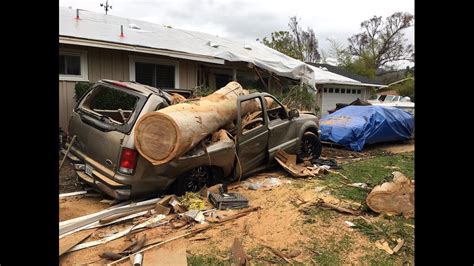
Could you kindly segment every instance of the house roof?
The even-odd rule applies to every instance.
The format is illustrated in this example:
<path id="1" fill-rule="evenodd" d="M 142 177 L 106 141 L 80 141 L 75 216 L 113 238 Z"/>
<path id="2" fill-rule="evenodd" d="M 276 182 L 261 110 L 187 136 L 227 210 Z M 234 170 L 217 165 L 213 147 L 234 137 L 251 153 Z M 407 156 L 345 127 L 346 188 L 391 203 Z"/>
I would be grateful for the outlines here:
<path id="1" fill-rule="evenodd" d="M 314 74 L 314 80 L 315 84 L 337 84 L 346 85 L 361 86 L 380 87 L 378 88 L 386 87 L 386 85 L 382 85 L 370 83 L 365 83 L 355 79 L 353 79 L 343 75 L 337 74 L 327 69 L 327 68 L 315 66 L 316 64 L 312 63 L 308 63 L 308 66 L 313 70 Z"/>
<path id="2" fill-rule="evenodd" d="M 335 66 L 327 64 L 311 63 L 307 63 L 309 64 L 316 67 L 323 69 L 325 68 L 330 72 L 334 73 L 338 75 L 343 76 L 350 79 L 355 80 L 364 84 L 376 86 L 380 86 L 385 87 L 385 86 L 386 85 L 379 81 L 371 79 L 367 77 L 362 76 L 346 70 L 342 68 Z"/>
<path id="3" fill-rule="evenodd" d="M 76 9 L 60 7 L 60 25 L 59 29 L 60 43 L 124 50 L 163 55 L 179 58 L 220 64 L 224 64 L 225 60 L 230 61 L 241 61 L 250 63 L 260 68 L 265 69 L 278 75 L 302 81 L 313 85 L 314 73 L 304 62 L 291 58 L 258 42 L 250 42 L 238 41 L 203 33 L 177 29 L 148 22 L 92 12 L 84 10 L 79 10 L 79 19 L 76 19 Z M 121 36 L 121 26 L 123 26 L 123 36 Z"/>

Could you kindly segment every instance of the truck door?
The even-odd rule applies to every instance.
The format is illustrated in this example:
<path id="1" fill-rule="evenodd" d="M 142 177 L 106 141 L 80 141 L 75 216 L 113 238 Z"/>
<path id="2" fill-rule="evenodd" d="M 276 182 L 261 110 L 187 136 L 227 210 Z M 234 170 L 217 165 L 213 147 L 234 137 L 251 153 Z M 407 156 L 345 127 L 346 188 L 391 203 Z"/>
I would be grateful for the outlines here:
<path id="1" fill-rule="evenodd" d="M 240 97 L 237 101 L 238 106 L 237 119 L 237 152 L 243 174 L 263 164 L 269 156 L 267 156 L 268 132 L 268 119 L 266 115 L 263 103 L 263 97 L 256 95 L 258 96 L 247 95 L 249 96 Z M 237 166 L 237 171 L 240 171 L 239 166 Z"/>

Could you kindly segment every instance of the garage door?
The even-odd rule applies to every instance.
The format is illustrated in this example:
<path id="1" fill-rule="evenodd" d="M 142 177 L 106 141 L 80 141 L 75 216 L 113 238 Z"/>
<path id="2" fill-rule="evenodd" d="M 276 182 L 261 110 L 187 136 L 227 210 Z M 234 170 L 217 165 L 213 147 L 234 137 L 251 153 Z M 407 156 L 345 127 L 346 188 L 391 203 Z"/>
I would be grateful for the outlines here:
<path id="1" fill-rule="evenodd" d="M 336 107 L 336 103 L 350 103 L 358 98 L 362 99 L 362 89 L 335 88 L 323 88 L 322 101 L 321 113 L 323 117 L 328 114 L 327 110 L 331 110 Z"/>

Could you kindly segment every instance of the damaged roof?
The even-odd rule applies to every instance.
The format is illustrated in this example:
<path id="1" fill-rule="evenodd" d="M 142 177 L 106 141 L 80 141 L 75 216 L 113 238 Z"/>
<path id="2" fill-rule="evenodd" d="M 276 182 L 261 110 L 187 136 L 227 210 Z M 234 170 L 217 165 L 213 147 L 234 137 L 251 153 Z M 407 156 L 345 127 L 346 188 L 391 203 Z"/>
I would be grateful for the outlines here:
<path id="1" fill-rule="evenodd" d="M 60 7 L 60 25 L 59 29 L 60 43 L 124 50 L 161 55 L 219 64 L 224 64 L 226 60 L 247 62 L 278 75 L 299 80 L 314 86 L 313 70 L 303 62 L 292 58 L 266 46 L 258 42 L 248 42 L 232 40 L 204 33 L 177 29 L 170 27 L 137 20 L 98 13 L 84 10 L 78 10 L 64 7 Z"/>
<path id="2" fill-rule="evenodd" d="M 312 63 L 308 63 L 308 65 L 314 72 L 314 80 L 315 84 L 341 84 L 346 85 L 363 86 L 367 86 L 380 88 L 387 87 L 387 85 L 377 84 L 379 83 L 366 82 L 362 82 L 358 80 L 354 79 L 335 73 L 331 70 L 319 64 Z"/>

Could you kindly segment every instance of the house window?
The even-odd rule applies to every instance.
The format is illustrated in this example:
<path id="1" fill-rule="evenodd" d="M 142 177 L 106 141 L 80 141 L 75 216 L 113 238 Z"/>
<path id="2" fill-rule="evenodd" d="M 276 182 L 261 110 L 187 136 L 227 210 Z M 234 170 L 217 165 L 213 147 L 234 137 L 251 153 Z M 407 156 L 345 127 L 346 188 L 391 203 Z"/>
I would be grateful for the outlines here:
<path id="1" fill-rule="evenodd" d="M 87 51 L 69 50 L 59 50 L 59 60 L 58 64 L 59 80 L 80 81 L 88 81 L 87 68 Z"/>
<path id="2" fill-rule="evenodd" d="M 179 88 L 178 75 L 179 71 L 178 66 L 178 62 L 174 61 L 162 60 L 146 58 L 138 58 L 130 56 L 130 79 L 139 83 L 159 88 Z"/>
<path id="3" fill-rule="evenodd" d="M 135 65 L 135 81 L 139 83 L 159 88 L 175 88 L 175 66 L 165 65 L 152 64 L 136 62 Z"/>
<path id="4" fill-rule="evenodd" d="M 352 94 L 356 94 L 356 89 L 352 89 Z"/>
<path id="5" fill-rule="evenodd" d="M 345 93 L 345 89 L 343 88 L 341 88 L 341 93 Z"/>
<path id="6" fill-rule="evenodd" d="M 346 89 L 346 93 L 349 94 L 351 93 L 351 89 Z"/>
<path id="7" fill-rule="evenodd" d="M 232 76 L 223 74 L 215 74 L 215 79 L 216 87 L 217 89 L 221 88 L 225 86 L 231 81 L 232 81 Z M 267 81 L 266 82 L 268 85 Z"/>
<path id="8" fill-rule="evenodd" d="M 340 89 L 338 88 L 336 88 L 335 91 L 335 93 L 339 93 Z"/>
<path id="9" fill-rule="evenodd" d="M 327 88 L 324 88 L 324 93 L 327 93 Z"/>
<path id="10" fill-rule="evenodd" d="M 329 93 L 333 93 L 333 88 L 329 88 Z"/>
<path id="11" fill-rule="evenodd" d="M 361 90 L 359 88 L 357 91 L 358 94 L 361 94 Z"/>

